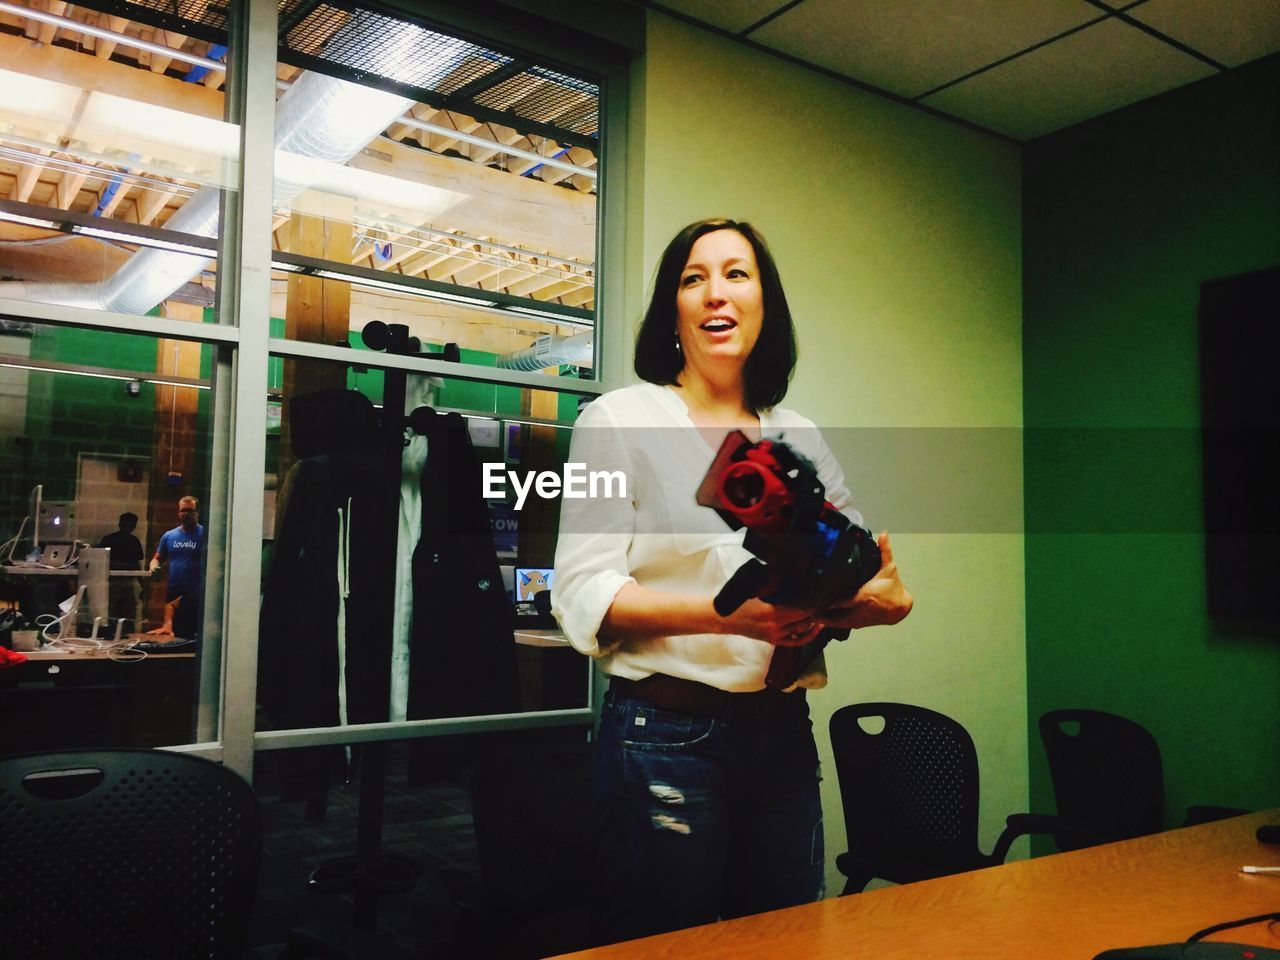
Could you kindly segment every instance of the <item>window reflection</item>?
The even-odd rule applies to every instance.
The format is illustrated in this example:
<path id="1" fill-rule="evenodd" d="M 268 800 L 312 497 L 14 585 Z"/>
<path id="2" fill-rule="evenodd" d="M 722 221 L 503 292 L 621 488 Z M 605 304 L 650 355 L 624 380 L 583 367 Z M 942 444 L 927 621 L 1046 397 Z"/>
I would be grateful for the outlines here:
<path id="1" fill-rule="evenodd" d="M 588 663 L 572 651 L 517 569 L 530 573 L 552 567 L 559 504 L 532 497 L 518 510 L 510 487 L 487 499 L 481 474 L 484 462 L 519 471 L 561 469 L 579 400 L 573 395 L 365 367 L 354 350 L 351 365 L 287 358 L 272 372 L 281 379 L 278 426 L 269 431 L 265 529 L 268 543 L 259 647 L 259 699 L 268 728 L 285 729 L 584 707 L 588 698 Z"/>

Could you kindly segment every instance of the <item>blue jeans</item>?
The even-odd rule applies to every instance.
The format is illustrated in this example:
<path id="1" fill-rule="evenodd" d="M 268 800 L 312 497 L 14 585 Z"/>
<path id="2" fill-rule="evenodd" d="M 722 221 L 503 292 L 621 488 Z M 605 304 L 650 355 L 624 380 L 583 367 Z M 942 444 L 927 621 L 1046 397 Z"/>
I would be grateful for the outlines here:
<path id="1" fill-rule="evenodd" d="M 782 716 L 758 717 L 751 698 L 731 705 L 719 719 L 668 712 L 642 699 L 615 699 L 612 691 L 606 697 L 597 741 L 592 810 L 600 869 L 599 939 L 608 943 L 813 901 L 823 895 L 824 859 L 818 761 L 807 704 L 802 694 L 788 694 Z"/>

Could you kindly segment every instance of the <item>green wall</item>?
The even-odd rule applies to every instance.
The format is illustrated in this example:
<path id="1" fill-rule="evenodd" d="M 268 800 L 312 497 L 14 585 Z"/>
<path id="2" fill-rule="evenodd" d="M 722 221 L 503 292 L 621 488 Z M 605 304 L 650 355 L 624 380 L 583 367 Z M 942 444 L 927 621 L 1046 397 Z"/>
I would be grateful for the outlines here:
<path id="1" fill-rule="evenodd" d="M 1024 336 L 1028 713 L 1032 804 L 1036 810 L 1053 810 L 1052 788 L 1034 725 L 1042 711 L 1071 706 L 1117 711 L 1149 727 L 1161 745 L 1165 767 L 1167 824 L 1180 824 L 1188 804 L 1199 802 L 1258 808 L 1280 804 L 1280 642 L 1224 632 L 1207 620 L 1201 509 L 1197 305 L 1199 282 L 1280 263 L 1280 57 L 1274 56 L 1032 142 L 1024 154 Z"/>
<path id="2" fill-rule="evenodd" d="M 982 843 L 989 850 L 1007 815 L 1027 808 L 1021 454 L 1009 440 L 1021 425 L 1020 181 L 1018 148 L 842 84 L 651 12 L 646 53 L 632 74 L 625 323 L 605 329 L 608 371 L 623 353 L 628 371 L 635 329 L 660 251 L 680 226 L 716 214 L 752 221 L 766 234 L 779 265 L 797 325 L 801 360 L 786 403 L 818 422 L 839 453 L 862 511 L 876 528 L 890 524 L 897 558 L 918 605 L 900 627 L 867 629 L 828 649 L 829 687 L 810 698 L 823 761 L 829 896 L 843 887 L 833 859 L 846 848 L 838 788 L 826 730 L 831 712 L 849 702 L 888 699 L 922 704 L 955 716 L 973 733 L 982 762 Z M 983 465 L 982 485 L 974 499 L 1013 505 L 1013 521 L 998 531 L 972 518 L 948 526 L 937 523 L 954 488 L 942 466 L 920 456 L 957 436 L 1004 448 Z"/>
<path id="3" fill-rule="evenodd" d="M 26 442 L 12 461 L 12 468 L 22 475 L 21 491 L 42 482 L 46 500 L 75 500 L 80 453 L 150 459 L 154 456 L 155 385 L 145 381 L 138 397 L 126 397 L 123 381 L 33 371 L 29 373 L 25 432 Z M 156 368 L 156 341 L 148 337 L 123 335 L 92 329 L 37 327 L 32 339 L 31 358 L 152 375 Z M 200 392 L 195 425 L 195 447 L 191 474 L 176 491 L 207 498 L 210 416 L 208 393 Z M 26 503 L 24 491 L 21 500 L 5 506 L 5 515 L 20 516 Z M 211 358 L 207 347 L 202 351 L 201 376 L 209 376 Z M 9 465 L 0 461 L 0 468 L 9 469 Z"/>

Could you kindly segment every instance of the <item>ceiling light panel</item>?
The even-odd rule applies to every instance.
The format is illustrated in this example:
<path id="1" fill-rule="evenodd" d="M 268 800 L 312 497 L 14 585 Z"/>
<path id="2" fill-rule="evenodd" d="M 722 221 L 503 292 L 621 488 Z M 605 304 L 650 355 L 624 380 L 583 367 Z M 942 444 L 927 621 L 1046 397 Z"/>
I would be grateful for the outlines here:
<path id="1" fill-rule="evenodd" d="M 1113 17 L 977 75 L 924 99 L 922 103 L 1021 140 L 1031 139 L 1216 73 L 1211 66 Z"/>
<path id="2" fill-rule="evenodd" d="M 661 0 L 664 6 L 730 32 L 737 33 L 768 16 L 786 4 L 787 0 Z"/>
<path id="3" fill-rule="evenodd" d="M 965 0 L 916 0 L 888 3 L 878 0 L 806 0 L 750 34 L 750 39 L 878 88 L 907 97 L 915 97 L 991 63 L 1102 16 L 1101 10 L 1081 0 Z"/>
<path id="4" fill-rule="evenodd" d="M 1201 0 L 1150 0 L 1127 11 L 1128 15 L 1228 67 L 1237 66 L 1280 50 L 1280 3 L 1264 0 L 1215 0 L 1212 4 Z"/>

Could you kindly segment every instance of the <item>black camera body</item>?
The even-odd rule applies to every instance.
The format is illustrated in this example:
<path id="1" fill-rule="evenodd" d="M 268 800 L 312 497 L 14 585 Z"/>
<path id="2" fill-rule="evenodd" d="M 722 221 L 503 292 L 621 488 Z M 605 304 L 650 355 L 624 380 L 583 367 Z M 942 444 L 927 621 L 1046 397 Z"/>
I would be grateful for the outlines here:
<path id="1" fill-rule="evenodd" d="M 758 559 L 749 561 L 737 570 L 715 598 L 714 605 L 720 616 L 727 616 L 753 596 L 770 603 L 822 610 L 850 597 L 880 569 L 881 555 L 872 532 L 850 521 L 825 499 L 825 490 L 812 463 L 785 443 L 768 439 L 754 443 L 738 430 L 727 435 L 696 494 L 697 503 L 714 509 L 732 529 L 746 528 L 744 547 Z M 802 648 L 777 647 L 766 683 L 771 688 L 788 687 L 830 640 L 847 638 L 849 629 L 828 629 Z"/>

